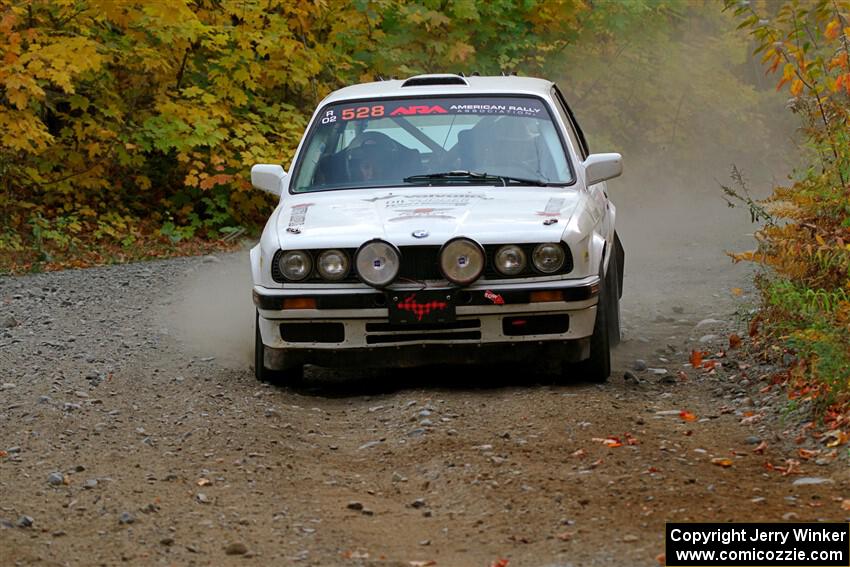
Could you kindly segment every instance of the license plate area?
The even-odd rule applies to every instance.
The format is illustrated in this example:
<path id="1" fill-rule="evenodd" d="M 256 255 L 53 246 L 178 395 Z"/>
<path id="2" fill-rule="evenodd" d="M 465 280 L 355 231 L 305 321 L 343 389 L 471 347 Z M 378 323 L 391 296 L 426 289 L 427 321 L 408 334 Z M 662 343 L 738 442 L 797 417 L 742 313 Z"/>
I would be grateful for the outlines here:
<path id="1" fill-rule="evenodd" d="M 446 290 L 438 291 L 431 290 L 425 291 L 390 292 L 386 295 L 390 324 L 448 323 L 456 321 L 456 305 L 454 293 Z"/>

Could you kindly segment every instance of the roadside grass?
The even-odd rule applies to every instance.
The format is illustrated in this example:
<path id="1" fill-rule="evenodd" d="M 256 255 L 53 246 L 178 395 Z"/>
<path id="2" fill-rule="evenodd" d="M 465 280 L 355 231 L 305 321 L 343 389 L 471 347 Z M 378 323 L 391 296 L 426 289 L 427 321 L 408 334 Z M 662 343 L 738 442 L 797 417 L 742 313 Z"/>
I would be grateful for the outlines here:
<path id="1" fill-rule="evenodd" d="M 850 327 L 847 320 L 850 315 L 850 303 L 844 290 L 832 291 L 812 289 L 785 279 L 762 276 L 758 283 L 763 299 L 762 315 L 768 344 L 781 344 L 785 351 L 793 355 L 786 383 L 789 399 L 808 399 L 812 401 L 819 418 L 831 411 L 847 412 L 850 408 Z"/>
<path id="2" fill-rule="evenodd" d="M 131 225 L 132 229 L 122 234 L 110 235 L 82 229 L 73 234 L 58 230 L 39 234 L 30 232 L 24 236 L 17 234 L 0 235 L 0 276 L 5 276 L 127 263 L 175 257 L 203 255 L 212 253 L 233 251 L 239 248 L 244 231 L 232 232 L 226 235 L 202 234 L 177 238 L 173 235 L 164 234 L 162 229 L 151 222 L 140 221 Z"/>

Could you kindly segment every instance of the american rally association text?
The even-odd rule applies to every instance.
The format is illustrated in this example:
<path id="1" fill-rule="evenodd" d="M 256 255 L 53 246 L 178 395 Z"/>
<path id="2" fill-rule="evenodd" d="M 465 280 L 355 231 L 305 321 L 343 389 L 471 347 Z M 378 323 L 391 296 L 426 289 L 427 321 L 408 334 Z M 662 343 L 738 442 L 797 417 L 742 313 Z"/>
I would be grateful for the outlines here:
<path id="1" fill-rule="evenodd" d="M 792 536 L 794 542 L 837 542 L 846 541 L 847 531 L 831 529 L 795 528 L 791 530 L 766 530 L 759 528 L 738 527 L 730 529 L 717 529 L 709 531 L 674 529 L 670 532 L 670 540 L 675 541 L 682 541 L 696 544 L 707 543 L 720 543 L 727 545 L 732 542 L 772 542 L 786 544 Z"/>

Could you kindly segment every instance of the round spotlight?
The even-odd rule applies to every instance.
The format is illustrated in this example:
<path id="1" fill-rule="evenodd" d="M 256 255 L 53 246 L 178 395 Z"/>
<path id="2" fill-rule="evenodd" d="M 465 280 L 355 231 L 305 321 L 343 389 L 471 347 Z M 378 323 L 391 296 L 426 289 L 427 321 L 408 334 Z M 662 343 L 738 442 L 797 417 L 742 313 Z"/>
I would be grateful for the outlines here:
<path id="1" fill-rule="evenodd" d="M 468 285 L 479 278 L 485 268 L 485 255 L 481 245 L 469 239 L 461 237 L 451 240 L 444 245 L 439 256 L 440 267 L 444 277 L 453 283 L 460 285 Z"/>
<path id="2" fill-rule="evenodd" d="M 373 240 L 362 245 L 355 255 L 355 264 L 358 275 L 367 284 L 377 288 L 383 288 L 390 284 L 397 276 L 400 266 L 401 257 L 399 252 L 393 245 L 381 240 Z"/>

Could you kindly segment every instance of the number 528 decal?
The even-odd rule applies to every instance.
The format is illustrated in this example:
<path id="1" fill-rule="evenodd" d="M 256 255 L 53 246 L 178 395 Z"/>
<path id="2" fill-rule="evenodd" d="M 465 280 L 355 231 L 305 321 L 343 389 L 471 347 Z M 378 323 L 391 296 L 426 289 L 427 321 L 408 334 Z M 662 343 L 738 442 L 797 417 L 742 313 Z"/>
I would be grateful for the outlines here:
<path id="1" fill-rule="evenodd" d="M 343 109 L 341 114 L 342 120 L 346 120 L 381 117 L 384 116 L 384 105 L 374 105 L 376 106 L 366 107 L 367 106 Z"/>

